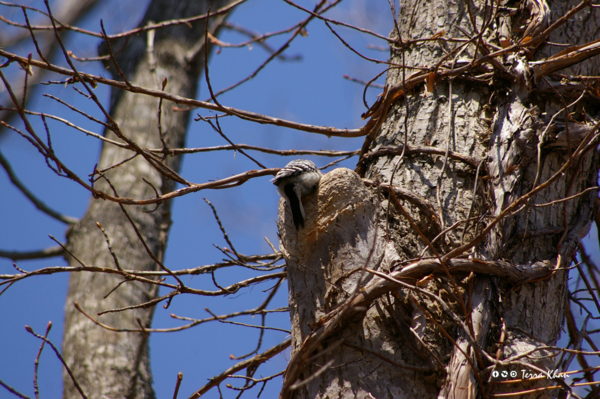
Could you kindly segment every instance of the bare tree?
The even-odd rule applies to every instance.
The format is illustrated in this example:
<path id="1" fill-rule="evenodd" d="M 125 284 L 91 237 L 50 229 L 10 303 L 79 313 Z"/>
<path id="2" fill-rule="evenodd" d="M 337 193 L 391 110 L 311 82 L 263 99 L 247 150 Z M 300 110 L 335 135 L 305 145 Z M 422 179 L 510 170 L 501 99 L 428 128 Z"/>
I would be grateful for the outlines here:
<path id="1" fill-rule="evenodd" d="M 392 33 L 392 54 L 384 93 L 366 114 L 371 117 L 356 172 L 333 172 L 323 177 L 318 194 L 311 202 L 313 224 L 296 235 L 288 221 L 280 226 L 290 282 L 290 308 L 293 328 L 292 359 L 286 374 L 282 397 L 413 397 L 468 398 L 506 392 L 555 397 L 559 388 L 567 388 L 564 378 L 531 380 L 526 376 L 566 371 L 565 352 L 555 346 L 568 308 L 567 275 L 580 239 L 588 233 L 597 193 L 598 133 L 596 94 L 588 91 L 587 76 L 598 76 L 597 61 L 584 59 L 599 53 L 595 35 L 599 16 L 588 3 L 546 2 L 463 2 L 455 4 L 440 1 L 427 3 L 400 2 L 399 18 Z M 495 372 L 512 372 L 513 384 L 498 385 Z"/>
<path id="2" fill-rule="evenodd" d="M 102 57 L 114 79 L 78 70 L 61 38 L 63 31 L 83 31 L 58 22 L 47 7 L 50 26 L 11 23 L 28 31 L 34 42 L 38 31 L 53 32 L 69 67 L 49 62 L 36 44 L 38 58 L 0 49 L 4 62 L 0 75 L 13 106 L 2 108 L 19 115 L 25 129 L 4 123 L 39 151 L 51 169 L 92 193 L 89 210 L 80 222 L 50 210 L 21 184 L 3 156 L 0 160 L 14 183 L 43 211 L 70 225 L 66 244 L 33 253 L 0 253 L 13 259 L 65 255 L 70 265 L 0 275 L 6 288 L 35 275 L 71 272 L 62 355 L 53 346 L 64 365 L 64 397 L 154 397 L 148 352 L 148 335 L 154 332 L 175 332 L 213 321 L 232 323 L 242 315 L 260 316 L 260 325 L 243 325 L 261 330 L 258 345 L 230 368 L 197 385 L 192 399 L 238 378 L 242 385 L 225 385 L 238 395 L 262 392 L 268 382 L 283 375 L 282 398 L 326 398 L 498 397 L 504 394 L 537 397 L 598 395 L 597 368 L 587 359 L 600 353 L 593 339 L 599 331 L 589 326 L 600 312 L 598 271 L 579 243 L 598 214 L 597 186 L 599 130 L 597 44 L 598 7 L 590 2 L 524 1 L 407 2 L 389 3 L 394 27 L 389 38 L 332 17 L 327 12 L 340 2 L 322 1 L 310 9 L 288 0 L 284 1 L 304 13 L 304 19 L 284 31 L 260 35 L 224 21 L 228 12 L 244 1 L 179 2 L 154 0 L 137 29 L 117 34 L 82 32 L 103 38 Z M 279 168 L 267 168 L 252 152 L 282 155 L 357 156 L 355 171 L 340 167 L 322 176 L 317 192 L 304 199 L 305 227 L 295 226 L 288 205 L 280 201 L 280 247 L 267 254 L 245 255 L 236 249 L 212 204 L 208 201 L 228 246 L 220 249 L 227 258 L 221 263 L 177 270 L 163 263 L 170 222 L 170 205 L 174 198 L 207 189 L 228 189 L 277 172 Z M 386 65 L 387 79 L 382 93 L 363 115 L 366 125 L 353 129 L 311 125 L 225 105 L 219 97 L 255 77 L 271 61 L 280 57 L 294 39 L 306 35 L 308 23 L 321 21 L 347 48 L 370 62 Z M 61 84 L 74 85 L 102 111 L 105 122 L 86 115 L 105 130 L 103 136 L 75 126 L 103 142 L 102 158 L 87 179 L 72 171 L 52 148 L 49 129 L 40 135 L 28 119 L 57 117 L 30 111 L 2 70 L 18 63 L 26 88 L 30 71 L 46 70 L 63 76 Z M 284 151 L 233 143 L 221 127 L 223 116 L 341 138 L 366 137 L 357 151 Z M 258 284 L 269 284 L 269 293 L 259 306 L 201 319 L 185 319 L 188 324 L 168 330 L 151 326 L 154 307 L 181 295 L 226 296 Z M 247 78 L 221 90 L 212 89 L 208 71 L 209 43 L 223 48 L 261 44 L 270 54 Z M 233 149 L 259 169 L 196 184 L 178 174 L 182 154 Z M 286 310 L 269 306 L 285 279 L 289 281 L 291 337 L 270 348 L 261 348 L 267 315 Z M 197 118 L 230 143 L 223 147 L 185 148 L 185 131 L 190 110 L 197 107 L 218 113 Z M 389 62 L 366 56 L 343 37 L 346 28 L 390 44 Z M 260 272 L 255 277 L 220 286 L 214 271 L 236 266 Z M 292 346 L 288 369 L 265 377 L 256 373 L 260 365 Z M 235 29 L 251 38 L 235 46 L 215 38 L 220 27 Z M 113 88 L 110 114 L 93 93 L 98 84 Z M 215 289 L 195 288 L 181 277 L 204 274 Z M 204 71 L 210 97 L 206 102 L 195 99 L 198 77 Z M 562 346 L 556 344 L 565 321 L 570 340 Z M 279 47 L 266 44 L 270 38 L 284 34 L 289 35 Z M 568 286 L 569 275 L 582 282 L 582 289 Z M 584 381 L 567 378 L 566 371 L 579 373 Z M 576 319 L 571 307 L 587 315 Z M 26 396 L 1 381 L 16 396 Z M 51 341 L 29 328 L 44 343 Z"/>
<path id="3" fill-rule="evenodd" d="M 176 182 L 185 183 L 177 174 L 181 158 L 164 153 L 156 154 L 142 148 L 176 148 L 184 146 L 189 113 L 178 111 L 172 102 L 115 90 L 110 114 L 105 114 L 107 120 L 104 138 L 126 142 L 126 148 L 105 144 L 93 180 L 94 189 L 121 197 L 146 198 L 174 191 Z M 93 265 L 110 268 L 149 271 L 165 270 L 163 263 L 170 224 L 171 200 L 156 205 L 127 207 L 110 201 L 98 201 L 93 198 L 84 218 L 70 229 L 67 238 L 66 256 L 71 266 Z M 101 329 L 74 307 L 67 306 L 63 350 L 65 361 L 71 365 L 71 373 L 64 372 L 64 398 L 79 398 L 79 391 L 92 392 L 98 397 L 154 398 L 146 333 L 124 334 Z M 122 78 L 125 83 L 154 89 L 188 98 L 195 98 L 198 79 L 206 61 L 206 31 L 215 34 L 224 18 L 222 12 L 208 24 L 196 23 L 191 30 L 183 24 L 125 39 L 105 41 L 104 53 L 111 56 L 109 62 L 113 76 Z M 130 312 L 110 312 L 102 322 L 122 328 L 150 328 L 159 285 L 125 279 L 119 275 L 71 274 L 67 303 L 74 303 L 95 314 L 107 309 L 131 308 Z M 227 0 L 193 2 L 153 0 L 139 26 L 162 20 L 178 20 L 207 14 L 210 9 L 218 10 L 229 4 Z M 125 47 L 120 56 L 112 56 L 116 50 Z M 72 379 L 77 381 L 82 389 L 77 389 Z"/>

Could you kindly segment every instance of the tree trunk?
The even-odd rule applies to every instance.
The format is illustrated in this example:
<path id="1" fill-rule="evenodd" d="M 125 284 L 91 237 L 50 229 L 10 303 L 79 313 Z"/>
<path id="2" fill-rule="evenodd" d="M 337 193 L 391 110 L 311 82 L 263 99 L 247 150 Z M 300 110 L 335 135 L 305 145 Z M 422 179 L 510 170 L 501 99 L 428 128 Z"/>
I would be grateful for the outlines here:
<path id="1" fill-rule="evenodd" d="M 76 273 L 71 275 L 67 300 L 63 349 L 65 360 L 88 398 L 153 398 L 147 333 L 139 332 L 151 324 L 154 306 L 149 305 L 122 312 L 108 313 L 98 317 L 98 312 L 146 303 L 157 296 L 158 286 L 146 283 L 127 281 L 117 275 Z M 135 270 L 156 270 L 160 268 L 148 252 L 162 262 L 170 226 L 170 200 L 156 208 L 152 207 L 128 206 L 122 210 L 117 204 L 92 198 L 87 213 L 81 221 L 68 232 L 69 263 Z M 198 80 L 204 65 L 204 41 L 205 19 L 191 25 L 184 24 L 157 30 L 152 47 L 145 33 L 131 38 L 117 59 L 118 64 L 129 81 L 136 85 L 163 90 L 185 97 L 195 98 Z M 142 148 L 183 147 L 190 112 L 175 111 L 175 104 L 165 101 L 159 105 L 158 99 L 126 92 L 113 94 L 111 116 L 123 135 Z M 102 191 L 132 198 L 150 198 L 173 190 L 175 182 L 152 166 L 141 154 L 119 166 L 136 153 L 130 150 L 104 144 L 98 165 L 95 184 Z M 209 6 L 213 12 L 227 4 L 228 0 L 183 1 L 179 0 L 153 0 L 140 26 L 145 26 L 151 21 L 157 22 L 206 14 Z M 178 172 L 181 158 L 167 155 L 163 158 L 145 154 L 156 162 Z M 123 330 L 134 330 L 138 332 L 112 332 L 96 325 L 74 307 L 75 303 L 91 316 L 110 326 Z M 81 398 L 66 370 L 63 374 L 65 398 Z M 119 54 L 124 41 L 114 41 L 104 47 L 105 53 Z M 214 33 L 223 20 L 222 16 L 210 20 L 209 30 Z M 121 142 L 112 130 L 107 129 L 104 136 Z M 101 224 L 112 247 L 112 255 L 101 229 Z M 114 76 L 119 76 L 110 61 Z M 160 130 L 157 115 L 160 109 Z"/>
<path id="2" fill-rule="evenodd" d="M 514 392 L 557 383 L 550 379 L 498 386 L 490 368 L 498 352 L 500 361 L 557 342 L 567 302 L 567 271 L 579 240 L 589 231 L 595 191 L 546 207 L 533 206 L 569 197 L 597 184 L 597 131 L 584 112 L 597 116 L 598 108 L 591 96 L 586 96 L 572 109 L 567 128 L 561 99 L 549 85 L 560 87 L 559 79 L 547 77 L 542 65 L 530 70 L 528 62 L 546 59 L 566 48 L 541 44 L 534 39 L 578 2 L 544 1 L 522 2 L 521 8 L 509 9 L 503 0 L 500 10 L 495 2 L 450 2 L 439 0 L 424 2 L 400 1 L 398 31 L 394 29 L 391 63 L 429 69 L 423 72 L 390 68 L 384 94 L 370 110 L 372 133 L 367 138 L 357 169 L 367 180 L 348 170 L 337 169 L 323 176 L 317 193 L 306 199 L 307 225 L 296 232 L 283 201 L 280 205 L 281 248 L 287 260 L 292 324 L 292 355 L 281 397 L 314 398 L 476 398 L 491 392 Z M 579 46 L 595 39 L 594 10 L 587 8 L 553 31 L 546 41 Z M 539 350 L 495 370 L 516 371 L 521 379 L 523 370 L 533 373 L 562 369 L 550 352 Z M 534 38 L 519 52 L 513 51 L 460 73 L 447 72 L 497 49 L 480 43 L 515 43 L 526 37 Z M 587 60 L 560 72 L 569 75 L 599 75 L 599 62 Z M 445 38 L 465 38 L 465 31 L 476 40 L 463 47 Z M 560 91 L 568 105 L 578 98 L 581 92 Z M 556 397 L 558 389 L 533 394 L 537 397 Z M 441 39 L 409 43 L 409 39 L 427 39 L 441 32 Z"/>

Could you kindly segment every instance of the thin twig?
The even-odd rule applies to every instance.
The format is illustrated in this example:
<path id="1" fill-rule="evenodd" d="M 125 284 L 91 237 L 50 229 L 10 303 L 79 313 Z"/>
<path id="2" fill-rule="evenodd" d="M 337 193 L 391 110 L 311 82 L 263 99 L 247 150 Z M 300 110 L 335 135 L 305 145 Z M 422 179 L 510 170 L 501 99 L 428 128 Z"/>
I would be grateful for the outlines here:
<path id="1" fill-rule="evenodd" d="M 183 377 L 183 373 L 181 372 L 180 371 L 177 375 L 177 379 L 175 388 L 173 396 L 173 399 L 177 399 L 178 394 L 179 390 Z"/>
<path id="2" fill-rule="evenodd" d="M 87 397 L 83 391 L 77 380 L 73 374 L 70 368 L 58 350 L 52 342 L 47 337 L 36 334 L 30 326 L 25 326 L 26 330 L 33 335 L 38 338 L 49 344 L 64 367 L 71 380 L 78 391 L 82 398 L 87 399 Z"/>
<path id="3" fill-rule="evenodd" d="M 37 399 L 39 399 L 38 374 L 39 362 L 41 354 L 45 345 L 46 342 L 47 341 L 43 340 L 35 360 L 34 365 L 34 392 Z M 47 339 L 48 334 L 52 326 L 52 322 L 50 321 L 47 325 L 46 331 L 43 339 Z"/>
<path id="4" fill-rule="evenodd" d="M 217 319 L 217 315 L 212 312 L 208 309 L 205 310 L 212 315 L 215 319 L 221 323 L 228 324 L 236 325 L 253 328 L 266 330 L 270 330 L 282 332 L 289 334 L 292 332 L 289 330 L 275 327 L 261 326 L 253 325 L 244 323 L 225 320 L 219 319 Z"/>

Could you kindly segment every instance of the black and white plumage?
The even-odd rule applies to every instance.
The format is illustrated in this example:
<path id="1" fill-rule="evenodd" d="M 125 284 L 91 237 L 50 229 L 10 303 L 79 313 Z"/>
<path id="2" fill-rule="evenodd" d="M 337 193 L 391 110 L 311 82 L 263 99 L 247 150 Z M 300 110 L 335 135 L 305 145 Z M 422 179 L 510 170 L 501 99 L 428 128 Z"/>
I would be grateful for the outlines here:
<path id="1" fill-rule="evenodd" d="M 313 192 L 317 187 L 322 175 L 320 171 L 312 161 L 299 159 L 290 162 L 285 167 L 281 169 L 271 181 L 276 186 L 279 193 L 289 205 L 292 213 L 295 228 L 304 227 L 305 213 L 302 202 L 302 199 Z"/>

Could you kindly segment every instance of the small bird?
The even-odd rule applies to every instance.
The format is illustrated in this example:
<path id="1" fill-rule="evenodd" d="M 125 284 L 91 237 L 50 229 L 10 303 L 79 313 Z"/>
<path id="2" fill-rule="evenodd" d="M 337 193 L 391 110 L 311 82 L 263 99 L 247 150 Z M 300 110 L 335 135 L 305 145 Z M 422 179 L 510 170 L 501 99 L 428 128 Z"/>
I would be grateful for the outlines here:
<path id="1" fill-rule="evenodd" d="M 279 193 L 289 205 L 291 209 L 295 228 L 304 227 L 305 213 L 302 203 L 302 198 L 312 193 L 317 187 L 322 174 L 313 162 L 309 160 L 298 159 L 288 163 L 285 167 L 281 169 L 271 181 L 276 186 Z"/>

